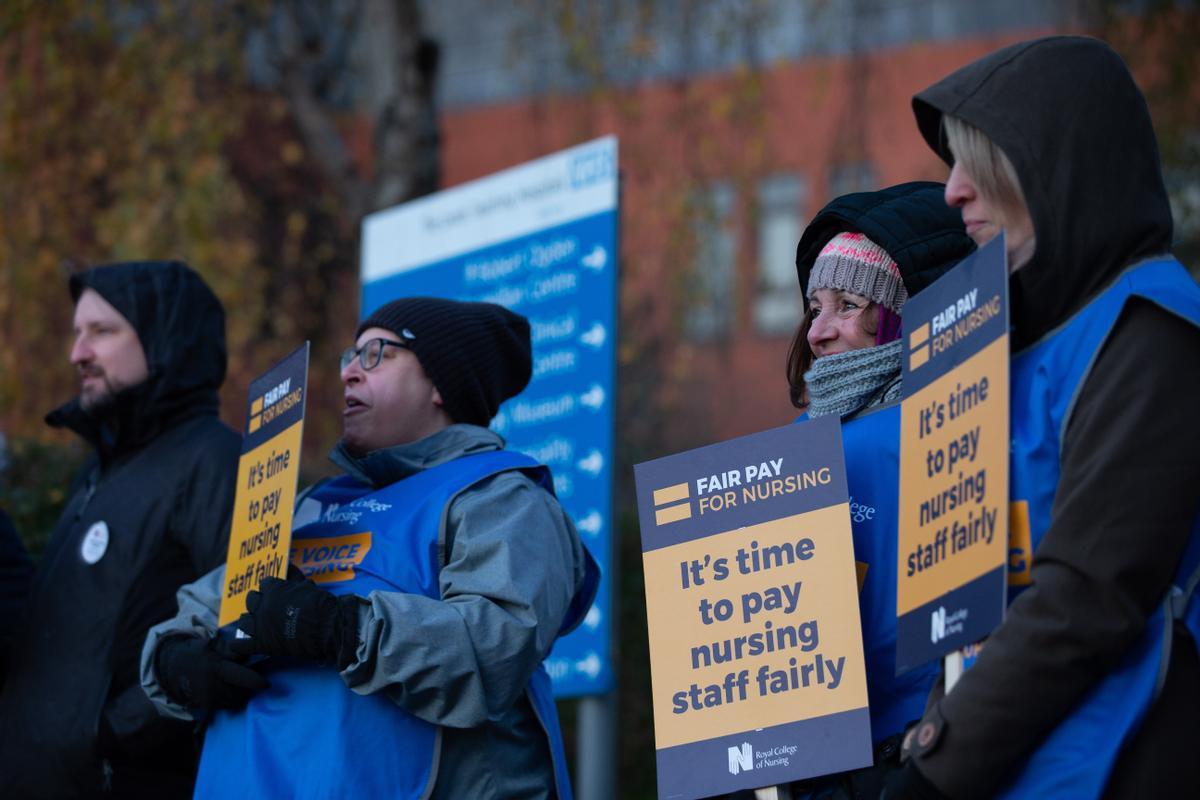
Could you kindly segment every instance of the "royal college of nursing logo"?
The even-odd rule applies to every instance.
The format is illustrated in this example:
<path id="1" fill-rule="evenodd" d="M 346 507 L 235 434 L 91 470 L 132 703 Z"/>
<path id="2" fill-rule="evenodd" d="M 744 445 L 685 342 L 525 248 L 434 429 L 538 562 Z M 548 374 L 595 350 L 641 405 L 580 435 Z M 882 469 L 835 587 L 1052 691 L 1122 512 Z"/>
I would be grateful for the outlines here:
<path id="1" fill-rule="evenodd" d="M 738 747 L 730 747 L 727 749 L 728 753 L 728 769 L 731 774 L 737 776 L 739 772 L 750 771 L 753 769 L 753 751 L 749 742 L 744 742 Z"/>
<path id="2" fill-rule="evenodd" d="M 963 631 L 968 612 L 967 608 L 961 608 L 952 614 L 948 616 L 944 607 L 940 606 L 933 610 L 931 616 L 931 642 L 935 644 L 948 636 L 960 633 Z"/>

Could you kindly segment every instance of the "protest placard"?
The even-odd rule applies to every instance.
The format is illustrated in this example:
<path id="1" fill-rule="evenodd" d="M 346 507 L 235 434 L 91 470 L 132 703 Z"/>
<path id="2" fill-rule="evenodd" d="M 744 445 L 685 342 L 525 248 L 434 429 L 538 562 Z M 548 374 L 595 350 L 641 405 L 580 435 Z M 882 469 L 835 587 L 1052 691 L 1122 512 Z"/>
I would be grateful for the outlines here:
<path id="1" fill-rule="evenodd" d="M 635 471 L 643 547 L 659 793 L 662 798 L 693 798 L 774 784 L 869 765 L 872 757 L 856 576 L 840 428 L 835 417 L 775 429 L 637 465 Z"/>
<path id="2" fill-rule="evenodd" d="M 1005 601 L 1005 565 L 1008 555 L 1009 357 L 1007 273 L 1003 236 L 992 241 L 909 301 L 905 307 L 904 396 L 901 413 L 901 458 L 897 592 L 897 669 L 899 673 L 984 638 L 1002 619 Z"/>
<path id="3" fill-rule="evenodd" d="M 305 405 L 309 347 L 307 342 L 250 384 L 242 451 L 239 461 L 236 492 L 218 625 L 223 626 L 236 621 L 245 610 L 245 597 L 266 577 L 286 577 L 292 516 L 298 478 Z"/>

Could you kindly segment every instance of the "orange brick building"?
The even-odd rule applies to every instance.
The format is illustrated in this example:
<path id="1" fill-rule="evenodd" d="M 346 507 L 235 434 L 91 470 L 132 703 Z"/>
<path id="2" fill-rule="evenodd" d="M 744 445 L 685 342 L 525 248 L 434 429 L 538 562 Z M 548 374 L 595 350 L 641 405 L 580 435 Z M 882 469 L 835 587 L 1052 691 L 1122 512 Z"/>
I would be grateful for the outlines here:
<path id="1" fill-rule="evenodd" d="M 525 76 L 506 85 L 491 72 L 506 60 L 494 54 L 500 24 L 485 15 L 463 34 L 427 4 L 432 33 L 445 47 L 441 114 L 443 185 L 451 186 L 603 134 L 619 137 L 622 178 L 621 311 L 618 430 L 618 592 L 618 780 L 620 797 L 654 797 L 653 738 L 640 547 L 631 503 L 632 463 L 787 423 L 794 418 L 784 375 L 785 356 L 801 310 L 794 266 L 795 247 L 806 222 L 833 196 L 918 179 L 944 180 L 947 170 L 919 138 L 910 105 L 913 94 L 973 59 L 1014 41 L 1084 27 L 1062 10 L 1071 4 L 986 0 L 760 0 L 741 4 L 781 11 L 784 21 L 760 28 L 757 58 L 684 57 L 643 70 L 616 62 L 644 58 L 644 50 L 615 47 L 607 40 L 560 43 L 579 28 L 562 21 L 529 40 L 554 52 L 503 67 Z M 797 24 L 798 7 L 831 9 L 840 19 L 791 38 L 792 47 L 770 44 L 774 28 Z M 704 0 L 691 6 L 731 8 L 736 2 Z M 838 40 L 869 16 L 860 37 Z M 469 56 L 458 58 L 460 40 L 473 46 Z"/>
<path id="2" fill-rule="evenodd" d="M 950 42 L 916 42 L 855 55 L 810 57 L 708 73 L 454 107 L 442 112 L 443 184 L 454 185 L 609 132 L 619 137 L 622 176 L 621 339 L 622 434 L 637 460 L 786 423 L 794 417 L 784 376 L 786 352 L 801 311 L 794 267 L 794 248 L 807 221 L 834 195 L 917 179 L 943 180 L 947 171 L 919 137 L 910 108 L 911 95 L 959 66 L 995 48 L 1048 30 L 1029 28 Z"/>

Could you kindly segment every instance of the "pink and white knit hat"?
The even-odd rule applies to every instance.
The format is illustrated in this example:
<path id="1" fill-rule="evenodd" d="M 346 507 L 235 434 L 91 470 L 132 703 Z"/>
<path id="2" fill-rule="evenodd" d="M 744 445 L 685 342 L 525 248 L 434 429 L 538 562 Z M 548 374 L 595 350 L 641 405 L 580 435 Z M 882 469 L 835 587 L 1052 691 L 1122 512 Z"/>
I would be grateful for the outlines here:
<path id="1" fill-rule="evenodd" d="M 861 233 L 844 232 L 837 235 L 826 244 L 815 260 L 810 275 L 807 291 L 809 295 L 816 289 L 836 289 L 864 296 L 899 315 L 908 295 L 896 263 L 885 250 Z"/>

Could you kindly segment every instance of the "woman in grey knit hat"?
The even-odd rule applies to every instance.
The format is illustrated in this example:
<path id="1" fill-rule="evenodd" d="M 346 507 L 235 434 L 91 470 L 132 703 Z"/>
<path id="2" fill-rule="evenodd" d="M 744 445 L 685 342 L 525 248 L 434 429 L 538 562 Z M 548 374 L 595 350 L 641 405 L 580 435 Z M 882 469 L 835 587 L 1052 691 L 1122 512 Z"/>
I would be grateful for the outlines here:
<path id="1" fill-rule="evenodd" d="M 812 267 L 805 293 L 808 308 L 802 330 L 795 340 L 809 364 L 802 376 L 810 418 L 833 413 L 845 415 L 900 397 L 900 313 L 907 296 L 897 264 L 884 249 L 860 232 L 842 232 L 833 237 L 821 250 Z"/>
<path id="2" fill-rule="evenodd" d="M 888 773 L 898 767 L 899 741 L 907 724 L 919 718 L 937 673 L 936 663 L 895 675 L 896 526 L 899 444 L 899 400 L 901 393 L 901 317 L 905 301 L 974 250 L 960 217 L 944 204 L 942 184 L 919 182 L 841 197 L 828 204 L 808 226 L 797 248 L 797 270 L 807 308 L 788 355 L 788 377 L 792 401 L 810 417 L 835 414 L 841 417 L 855 557 L 860 569 L 860 605 L 875 767 L 810 781 L 797 789 L 824 798 L 876 797 Z"/>
<path id="3" fill-rule="evenodd" d="M 787 369 L 792 402 L 812 417 L 835 413 L 845 419 L 868 408 L 899 399 L 901 362 L 900 317 L 906 300 L 972 251 L 974 245 L 966 235 L 960 216 L 945 207 L 942 184 L 916 181 L 873 192 L 856 193 L 837 198 L 822 209 L 806 229 L 797 249 L 797 270 L 806 310 L 789 351 Z"/>

